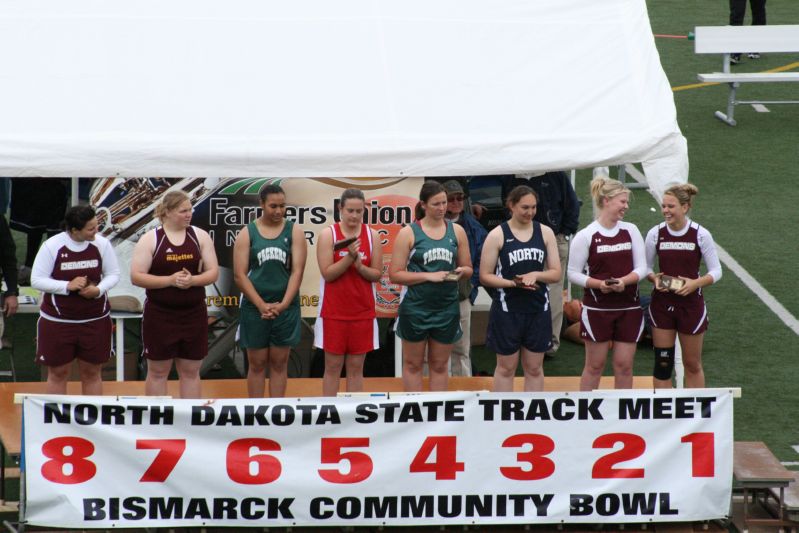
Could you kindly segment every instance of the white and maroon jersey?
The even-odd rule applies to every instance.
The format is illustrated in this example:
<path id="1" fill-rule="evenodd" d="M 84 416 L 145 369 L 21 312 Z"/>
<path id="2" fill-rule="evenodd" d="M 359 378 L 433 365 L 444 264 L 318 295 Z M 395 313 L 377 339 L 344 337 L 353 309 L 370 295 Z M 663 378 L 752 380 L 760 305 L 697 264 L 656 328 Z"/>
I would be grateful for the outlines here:
<path id="1" fill-rule="evenodd" d="M 601 280 L 612 278 L 620 278 L 632 272 L 636 272 L 640 281 L 646 273 L 643 238 L 635 225 L 620 220 L 613 228 L 609 229 L 594 221 L 575 235 L 571 244 L 568 268 L 569 281 L 585 288 L 589 277 Z M 627 286 L 623 292 L 602 293 L 599 289 L 588 289 L 584 290 L 583 305 L 590 309 L 608 310 L 631 309 L 639 307 L 638 283 Z"/>
<path id="2" fill-rule="evenodd" d="M 101 318 L 109 314 L 110 308 L 106 292 L 119 281 L 119 266 L 112 246 L 109 241 L 100 235 L 96 235 L 93 241 L 75 242 L 65 231 L 48 239 L 41 247 L 35 259 L 31 276 L 32 286 L 42 292 L 41 316 L 54 321 L 73 322 L 85 322 Z M 74 292 L 70 292 L 67 288 L 70 281 L 79 276 L 86 276 L 89 283 L 97 286 L 100 290 L 100 295 L 93 299 L 87 299 Z"/>
<path id="3" fill-rule="evenodd" d="M 361 276 L 353 263 L 341 276 L 329 283 L 320 275 L 320 317 L 338 320 L 365 320 L 375 318 L 375 291 L 374 284 Z M 361 242 L 359 250 L 361 261 L 364 265 L 371 265 L 372 257 L 372 238 L 370 229 L 366 224 L 362 224 L 359 237 Z M 333 243 L 346 238 L 340 228 L 340 224 L 336 223 L 330 227 L 333 234 Z M 348 254 L 348 248 L 334 251 L 334 263 L 344 259 Z"/>
<path id="4" fill-rule="evenodd" d="M 695 222 L 688 220 L 685 227 L 677 232 L 673 232 L 665 222 L 654 227 L 648 232 L 645 243 L 648 272 L 655 272 L 655 259 L 657 259 L 658 271 L 673 277 L 682 276 L 691 279 L 699 278 L 701 261 L 704 260 L 709 273 L 713 278 L 715 283 L 720 279 L 722 270 L 711 234 L 706 229 Z M 686 297 L 670 293 L 660 294 L 673 300 L 690 299 L 699 299 L 703 296 L 700 289 Z"/>

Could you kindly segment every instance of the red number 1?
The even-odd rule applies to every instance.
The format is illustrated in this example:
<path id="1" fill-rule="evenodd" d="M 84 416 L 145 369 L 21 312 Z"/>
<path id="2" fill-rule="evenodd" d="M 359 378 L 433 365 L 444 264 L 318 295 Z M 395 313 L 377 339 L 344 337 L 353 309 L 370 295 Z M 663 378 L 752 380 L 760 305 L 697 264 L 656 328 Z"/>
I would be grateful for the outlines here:
<path id="1" fill-rule="evenodd" d="M 693 433 L 682 437 L 681 442 L 691 444 L 692 460 L 692 477 L 714 477 L 714 433 L 708 432 L 703 433 Z"/>

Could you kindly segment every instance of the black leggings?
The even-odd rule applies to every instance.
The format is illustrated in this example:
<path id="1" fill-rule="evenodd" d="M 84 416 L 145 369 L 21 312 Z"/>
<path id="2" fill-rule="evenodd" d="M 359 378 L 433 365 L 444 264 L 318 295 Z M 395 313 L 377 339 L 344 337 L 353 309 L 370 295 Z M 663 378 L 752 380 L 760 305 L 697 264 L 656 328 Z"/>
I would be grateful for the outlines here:
<path id="1" fill-rule="evenodd" d="M 31 267 L 39 250 L 42 239 L 45 233 L 44 229 L 40 230 L 31 230 L 27 235 L 27 240 L 25 264 L 26 266 Z M 56 231 L 48 231 L 47 234 L 48 238 L 59 233 Z"/>
<path id="2" fill-rule="evenodd" d="M 746 0 L 730 0 L 730 20 L 729 24 L 733 26 L 739 26 L 743 25 L 746 8 Z M 752 13 L 752 25 L 766 25 L 766 0 L 749 0 Z"/>

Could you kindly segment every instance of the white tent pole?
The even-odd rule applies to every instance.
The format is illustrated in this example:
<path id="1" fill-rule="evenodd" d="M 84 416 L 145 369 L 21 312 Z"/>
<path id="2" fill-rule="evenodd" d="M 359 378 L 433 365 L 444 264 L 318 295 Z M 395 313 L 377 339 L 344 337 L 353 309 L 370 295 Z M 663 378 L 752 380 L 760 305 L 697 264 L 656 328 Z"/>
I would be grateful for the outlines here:
<path id="1" fill-rule="evenodd" d="M 79 201 L 79 178 L 75 177 L 70 178 L 71 184 L 70 201 L 70 205 L 73 206 L 78 205 Z"/>

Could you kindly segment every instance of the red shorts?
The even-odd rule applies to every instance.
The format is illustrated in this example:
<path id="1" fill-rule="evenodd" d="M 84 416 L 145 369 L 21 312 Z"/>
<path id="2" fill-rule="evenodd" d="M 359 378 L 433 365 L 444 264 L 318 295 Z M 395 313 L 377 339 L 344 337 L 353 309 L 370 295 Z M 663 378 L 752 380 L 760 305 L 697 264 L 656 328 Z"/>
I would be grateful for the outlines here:
<path id="1" fill-rule="evenodd" d="M 208 353 L 208 324 L 207 309 L 204 304 L 200 307 L 185 309 L 174 309 L 168 310 L 152 305 L 145 304 L 142 323 L 142 340 L 144 357 L 149 360 L 160 361 L 176 358 L 192 360 L 202 360 Z"/>
<path id="2" fill-rule="evenodd" d="M 314 327 L 314 346 L 321 348 L 327 353 L 339 355 L 360 355 L 379 348 L 379 339 L 378 328 L 376 319 L 356 320 L 348 320 L 324 319 L 320 317 L 316 321 Z"/>
<path id="3" fill-rule="evenodd" d="M 36 362 L 42 365 L 50 367 L 56 367 L 65 365 L 77 358 L 92 364 L 105 364 L 109 359 L 112 352 L 112 322 L 109 315 L 100 319 L 84 322 L 59 322 L 40 317 L 37 324 L 37 339 Z"/>
<path id="4" fill-rule="evenodd" d="M 644 325 L 643 316 L 643 310 L 639 308 L 620 310 L 602 310 L 588 309 L 584 305 L 581 316 L 580 337 L 588 341 L 599 342 L 615 341 L 620 342 L 637 342 L 642 334 Z"/>
<path id="5" fill-rule="evenodd" d="M 683 334 L 693 335 L 700 334 L 707 330 L 708 326 L 707 310 L 703 298 L 687 302 L 675 304 L 653 295 L 649 308 L 649 314 L 653 327 L 666 330 L 675 330 Z"/>

